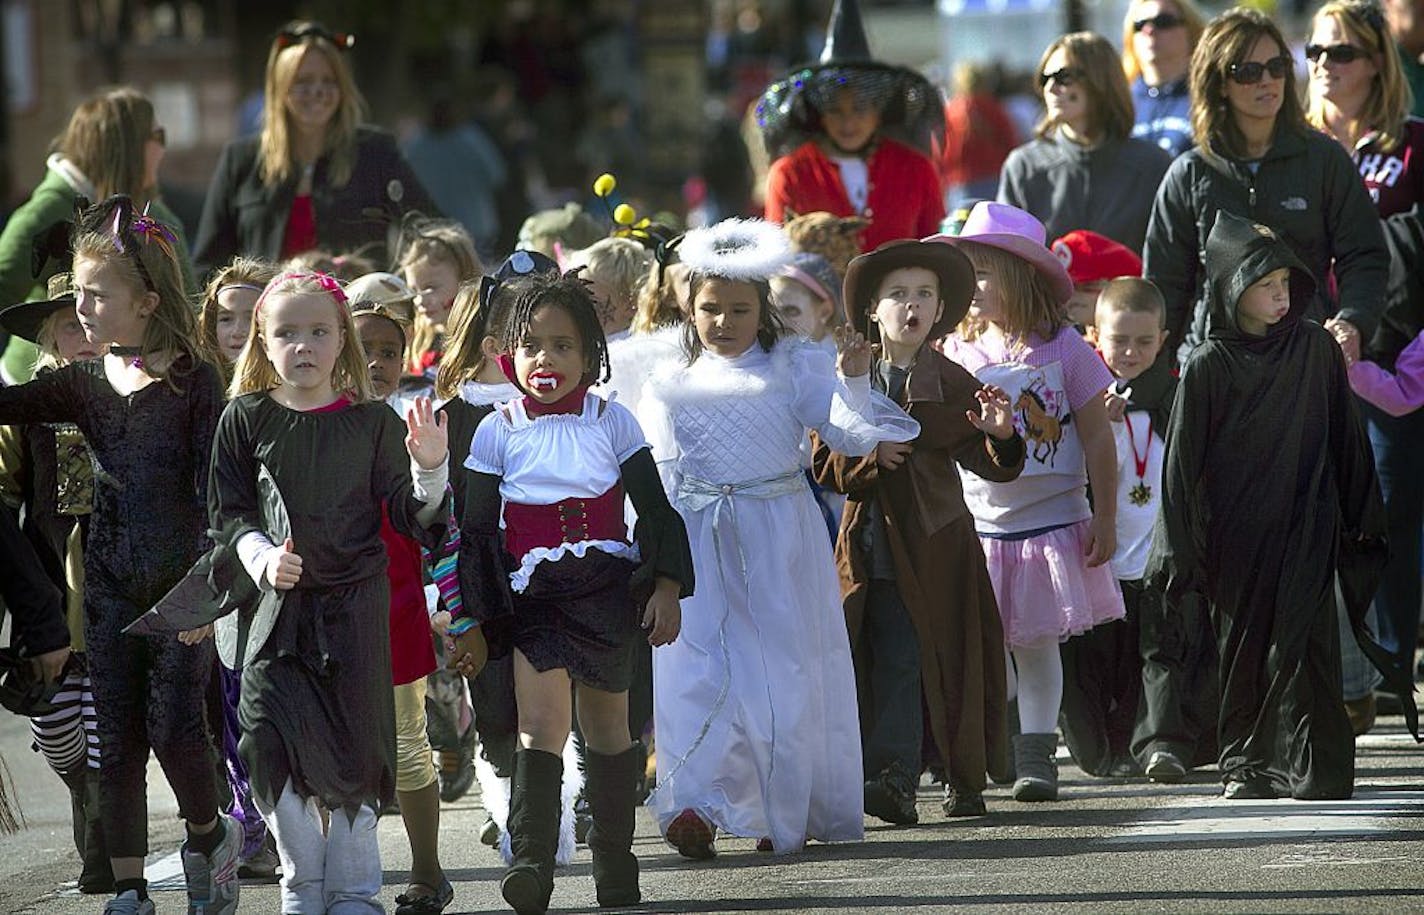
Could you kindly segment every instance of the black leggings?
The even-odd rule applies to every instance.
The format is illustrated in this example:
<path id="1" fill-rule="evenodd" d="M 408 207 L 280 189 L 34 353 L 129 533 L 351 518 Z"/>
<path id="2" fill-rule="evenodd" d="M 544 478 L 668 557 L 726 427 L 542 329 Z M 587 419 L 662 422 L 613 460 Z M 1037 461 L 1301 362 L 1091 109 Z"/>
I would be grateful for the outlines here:
<path id="1" fill-rule="evenodd" d="M 184 646 L 175 636 L 137 637 L 122 634 L 121 629 L 144 612 L 102 576 L 91 575 L 85 585 L 85 632 L 90 675 L 97 713 L 100 748 L 100 807 L 110 856 L 119 858 L 147 855 L 146 770 L 150 747 L 158 759 L 179 804 L 180 816 L 193 823 L 211 822 L 218 812 L 217 787 L 204 711 L 205 686 L 213 665 L 214 643 L 210 638 L 194 646 Z"/>

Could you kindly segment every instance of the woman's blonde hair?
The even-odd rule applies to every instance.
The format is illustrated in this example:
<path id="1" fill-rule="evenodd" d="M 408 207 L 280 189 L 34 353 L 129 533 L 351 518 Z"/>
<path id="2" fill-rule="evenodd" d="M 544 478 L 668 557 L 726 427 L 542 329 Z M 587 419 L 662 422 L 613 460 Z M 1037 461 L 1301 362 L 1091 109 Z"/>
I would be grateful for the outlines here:
<path id="1" fill-rule="evenodd" d="M 1209 22 L 1193 52 L 1190 70 L 1191 118 L 1194 143 L 1204 157 L 1217 160 L 1222 153 L 1238 158 L 1246 156 L 1245 140 L 1234 120 L 1226 96 L 1226 87 L 1231 66 L 1244 62 L 1260 38 L 1267 37 L 1274 41 L 1282 55 L 1290 56 L 1289 47 L 1275 23 L 1262 12 L 1237 6 Z M 1286 71 L 1282 105 L 1276 117 L 1275 127 L 1277 135 L 1282 128 L 1308 130 L 1298 90 L 1294 64 Z"/>
<path id="2" fill-rule="evenodd" d="M 247 343 L 234 368 L 234 374 L 228 390 L 229 399 L 249 393 L 270 391 L 283 383 L 260 338 L 266 326 L 266 315 L 273 300 L 282 297 L 316 296 L 328 299 L 336 310 L 343 337 L 341 347 L 332 375 L 332 388 L 359 403 L 374 399 L 366 358 L 348 306 L 343 294 L 330 288 L 336 281 L 327 275 L 310 273 L 284 273 L 271 280 L 263 290 L 255 307 Z"/>
<path id="3" fill-rule="evenodd" d="M 977 270 L 986 270 L 992 273 L 1003 317 L 995 322 L 1010 339 L 1024 340 L 1032 333 L 1044 340 L 1051 340 L 1065 322 L 1063 306 L 1058 300 L 1048 279 L 1027 261 L 999 248 L 975 242 L 962 241 L 957 244 Z M 983 320 L 967 316 L 960 324 L 959 332 L 965 340 L 975 340 L 988 325 Z"/>
<path id="4" fill-rule="evenodd" d="M 74 261 L 87 260 L 109 265 L 137 297 L 153 292 L 158 302 L 148 319 L 139 351 L 146 373 L 168 383 L 173 390 L 182 393 L 176 381 L 209 360 L 206 349 L 197 339 L 196 312 L 187 296 L 175 246 L 177 238 L 168 227 L 146 215 L 135 219 L 120 212 L 116 217 L 114 199 L 90 209 L 83 219 L 83 228 L 73 242 Z M 117 220 L 121 238 L 115 237 L 111 229 Z"/>
<path id="5" fill-rule="evenodd" d="M 413 220 L 403 235 L 401 249 L 396 262 L 396 269 L 402 273 L 409 267 L 422 260 L 450 264 L 456 272 L 457 281 L 461 284 L 473 283 L 477 286 L 484 273 L 483 265 L 475 249 L 473 239 L 460 223 L 450 220 Z M 413 364 L 434 346 L 442 330 L 428 319 L 422 311 L 418 311 L 408 353 Z"/>
<path id="6" fill-rule="evenodd" d="M 296 166 L 292 134 L 286 102 L 300 65 L 307 53 L 320 53 L 332 69 L 339 87 L 340 101 L 326 132 L 322 155 L 327 158 L 327 179 L 332 187 L 344 187 L 350 179 L 355 161 L 356 130 L 365 112 L 366 104 L 356 85 L 345 55 L 325 36 L 312 30 L 316 23 L 296 20 L 284 26 L 269 51 L 265 77 L 263 122 L 259 140 L 258 174 L 267 187 L 285 184 L 295 176 Z M 304 32 L 301 38 L 290 40 L 285 36 Z"/>
<path id="7" fill-rule="evenodd" d="M 1142 75 L 1142 68 L 1136 54 L 1133 38 L 1135 34 L 1134 25 L 1136 18 L 1134 12 L 1145 0 L 1133 0 L 1127 7 L 1123 22 L 1121 66 L 1129 86 Z M 1181 18 L 1188 33 L 1188 42 L 1189 54 L 1196 46 L 1200 40 L 1206 25 L 1206 18 L 1192 0 L 1158 0 L 1160 6 L 1168 6 L 1175 7 L 1177 15 Z"/>
<path id="8" fill-rule="evenodd" d="M 1385 150 L 1393 150 L 1405 137 L 1405 123 L 1413 104 L 1413 94 L 1405 76 L 1396 43 L 1388 36 L 1381 10 L 1377 4 L 1368 0 L 1330 0 L 1313 15 L 1312 24 L 1331 17 L 1355 46 L 1368 52 L 1376 63 L 1377 71 L 1360 115 L 1361 121 L 1370 129 L 1378 132 L 1378 145 Z M 1327 132 L 1325 120 L 1325 99 L 1316 92 L 1313 79 L 1307 87 L 1306 121 L 1318 129 Z"/>
<path id="9" fill-rule="evenodd" d="M 1061 36 L 1048 46 L 1041 58 L 1036 73 L 1042 74 L 1050 58 L 1059 49 L 1063 49 L 1066 66 L 1076 68 L 1082 72 L 1081 83 L 1087 96 L 1088 132 L 1096 142 L 1124 140 L 1131 135 L 1135 119 L 1129 87 L 1123 75 L 1118 54 L 1104 37 L 1092 32 L 1081 31 Z M 1061 126 L 1058 118 L 1046 114 L 1036 127 L 1035 134 L 1041 139 L 1048 139 Z M 1039 80 L 1039 97 L 1043 98 L 1048 88 Z"/>
<path id="10" fill-rule="evenodd" d="M 217 339 L 217 321 L 221 311 L 218 301 L 218 294 L 225 287 L 236 285 L 254 286 L 259 293 L 277 275 L 278 269 L 275 264 L 259 258 L 237 256 L 227 265 L 213 275 L 202 295 L 199 320 L 199 342 L 208 349 L 211 360 L 228 370 L 227 360 L 222 357 L 222 349 Z"/>
<path id="11" fill-rule="evenodd" d="M 146 166 L 146 144 L 154 135 L 156 124 L 152 102 L 136 89 L 124 86 L 104 90 L 88 98 L 75 109 L 65 129 L 53 142 L 52 148 L 72 163 L 94 186 L 96 202 L 121 194 L 131 197 L 140 207 L 157 189 L 144 186 Z"/>

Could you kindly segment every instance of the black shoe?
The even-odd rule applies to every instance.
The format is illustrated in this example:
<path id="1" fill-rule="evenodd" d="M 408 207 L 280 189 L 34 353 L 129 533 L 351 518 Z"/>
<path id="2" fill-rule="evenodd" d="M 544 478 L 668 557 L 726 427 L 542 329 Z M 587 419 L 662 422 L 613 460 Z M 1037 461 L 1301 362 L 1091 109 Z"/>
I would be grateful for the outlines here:
<path id="1" fill-rule="evenodd" d="M 1146 776 L 1153 782 L 1161 784 L 1175 784 L 1182 781 L 1186 773 L 1186 768 L 1180 759 L 1173 753 L 1169 751 L 1162 750 L 1152 753 L 1145 771 Z"/>
<path id="2" fill-rule="evenodd" d="M 598 903 L 602 907 L 625 907 L 638 904 L 641 900 L 638 860 L 631 850 L 634 834 L 637 803 L 637 786 L 646 765 L 646 753 L 641 743 L 636 743 L 622 754 L 604 755 L 591 750 L 586 753 L 586 778 L 585 791 L 592 822 L 586 841 L 592 853 L 592 869 Z"/>
<path id="3" fill-rule="evenodd" d="M 563 763 L 560 755 L 524 748 L 516 753 L 508 823 L 513 861 L 501 882 L 501 891 L 507 903 L 520 915 L 542 915 L 547 909 L 553 886 L 554 857 L 557 849 L 561 810 Z"/>
<path id="4" fill-rule="evenodd" d="M 896 825 L 913 825 L 918 823 L 918 814 L 916 806 L 916 786 L 914 781 L 897 761 L 864 784 L 864 805 L 866 814 Z"/>
<path id="5" fill-rule="evenodd" d="M 439 915 L 452 903 L 454 896 L 454 888 L 448 879 L 442 879 L 440 887 L 433 887 L 426 884 L 413 884 L 432 890 L 430 894 L 412 898 L 409 894 L 402 894 L 396 897 L 395 915 Z"/>
<path id="6" fill-rule="evenodd" d="M 574 805 L 574 831 L 576 844 L 586 845 L 588 835 L 593 823 L 592 815 L 586 793 L 586 785 L 575 798 Z"/>
<path id="7" fill-rule="evenodd" d="M 946 785 L 943 802 L 941 806 L 944 813 L 947 817 L 970 817 L 986 815 L 987 811 L 986 805 L 981 792 L 957 789 L 951 785 Z"/>
<path id="8" fill-rule="evenodd" d="M 1108 777 L 1118 779 L 1136 778 L 1144 775 L 1144 771 L 1130 755 L 1124 754 L 1114 759 L 1108 773 Z"/>
<path id="9" fill-rule="evenodd" d="M 1276 795 L 1270 784 L 1269 780 L 1262 776 L 1253 776 L 1237 777 L 1233 776 L 1226 781 L 1222 796 L 1227 799 L 1238 800 L 1263 799 L 1275 799 Z"/>

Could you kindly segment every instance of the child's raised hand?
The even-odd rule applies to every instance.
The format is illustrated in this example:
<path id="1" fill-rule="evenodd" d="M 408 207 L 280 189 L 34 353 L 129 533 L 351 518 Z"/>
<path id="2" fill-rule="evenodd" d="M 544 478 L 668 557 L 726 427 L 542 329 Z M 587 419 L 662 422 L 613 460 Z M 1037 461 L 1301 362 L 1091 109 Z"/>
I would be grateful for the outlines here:
<path id="1" fill-rule="evenodd" d="M 448 417 L 441 413 L 437 418 L 431 399 L 420 396 L 406 412 L 406 421 L 408 432 L 405 442 L 408 451 L 414 461 L 424 470 L 431 470 L 445 463 L 448 457 Z"/>
<path id="2" fill-rule="evenodd" d="M 903 463 L 912 450 L 912 443 L 880 442 L 876 447 L 874 452 L 877 465 L 886 470 L 895 470 Z"/>
<path id="3" fill-rule="evenodd" d="M 672 643 L 680 633 L 681 611 L 678 595 L 680 590 L 679 582 L 660 576 L 656 581 L 653 593 L 646 605 L 642 620 L 643 629 L 649 629 L 648 641 L 651 646 L 658 647 Z"/>
<path id="4" fill-rule="evenodd" d="M 848 378 L 864 375 L 869 372 L 871 361 L 871 346 L 862 334 L 843 324 L 834 330 L 833 335 L 838 355 L 837 368 L 841 375 Z"/>
<path id="5" fill-rule="evenodd" d="M 480 627 L 477 626 L 453 638 L 453 646 L 449 652 L 448 668 L 456 671 L 467 678 L 477 676 L 484 666 L 488 657 L 488 646 L 484 635 Z"/>
<path id="6" fill-rule="evenodd" d="M 1008 396 L 1001 388 L 991 385 L 986 385 L 974 393 L 979 405 L 979 412 L 966 411 L 966 418 L 976 429 L 999 440 L 1006 440 L 1012 437 L 1014 432 L 1012 404 Z"/>
<path id="7" fill-rule="evenodd" d="M 294 552 L 294 541 L 288 537 L 281 547 L 268 552 L 265 576 L 269 584 L 277 590 L 288 590 L 293 588 L 299 580 L 302 572 L 302 558 Z"/>
<path id="8" fill-rule="evenodd" d="M 1126 397 L 1116 392 L 1110 387 L 1104 391 L 1103 398 L 1108 420 L 1112 422 L 1120 422 L 1124 421 L 1128 401 Z"/>

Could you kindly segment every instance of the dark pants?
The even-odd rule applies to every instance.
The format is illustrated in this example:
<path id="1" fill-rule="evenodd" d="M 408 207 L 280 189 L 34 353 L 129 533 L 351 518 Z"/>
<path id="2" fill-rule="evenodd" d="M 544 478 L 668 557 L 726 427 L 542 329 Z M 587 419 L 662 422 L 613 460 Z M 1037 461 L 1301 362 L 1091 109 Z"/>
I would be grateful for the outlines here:
<path id="1" fill-rule="evenodd" d="M 863 739 L 864 769 L 867 779 L 873 778 L 897 761 L 912 778 L 918 777 L 921 766 L 921 746 L 924 727 L 918 639 L 914 625 L 893 581 L 872 580 L 868 588 L 861 630 L 855 652 Z"/>
<path id="2" fill-rule="evenodd" d="M 1142 664 L 1139 648 L 1139 619 L 1137 601 L 1129 598 L 1124 587 L 1125 618 L 1100 624 L 1064 642 L 1061 647 L 1064 685 L 1060 709 L 1060 723 L 1066 745 L 1082 771 L 1097 776 L 1109 775 L 1116 761 L 1128 757 L 1142 690 Z"/>
<path id="3" fill-rule="evenodd" d="M 211 638 L 193 646 L 184 646 L 172 635 L 139 638 L 122 634 L 121 628 L 148 609 L 134 604 L 101 576 L 91 574 L 85 584 L 85 631 L 88 661 L 97 715 L 100 746 L 100 804 L 109 854 L 118 858 L 147 855 L 146 770 L 150 749 L 158 760 L 178 802 L 180 816 L 191 822 L 208 823 L 218 813 L 218 795 L 204 708 L 206 687 L 213 664 L 214 644 Z"/>
<path id="4" fill-rule="evenodd" d="M 1424 409 L 1402 417 L 1393 417 L 1360 401 L 1373 451 L 1382 496 L 1386 507 L 1390 553 L 1375 599 L 1380 644 L 1400 660 L 1401 667 L 1406 669 L 1412 665 L 1420 621 L 1421 526 L 1424 522 L 1424 475 L 1419 472 L 1420 455 L 1424 452 Z"/>
<path id="5" fill-rule="evenodd" d="M 1135 604 L 1139 623 L 1143 689 L 1139 716 L 1132 744 L 1133 755 L 1144 768 L 1155 751 L 1171 752 L 1188 768 L 1216 762 L 1216 732 L 1219 706 L 1218 657 L 1216 641 L 1207 604 L 1195 595 L 1169 607 L 1160 592 L 1143 587 L 1140 582 L 1123 582 L 1124 599 L 1130 613 Z"/>

